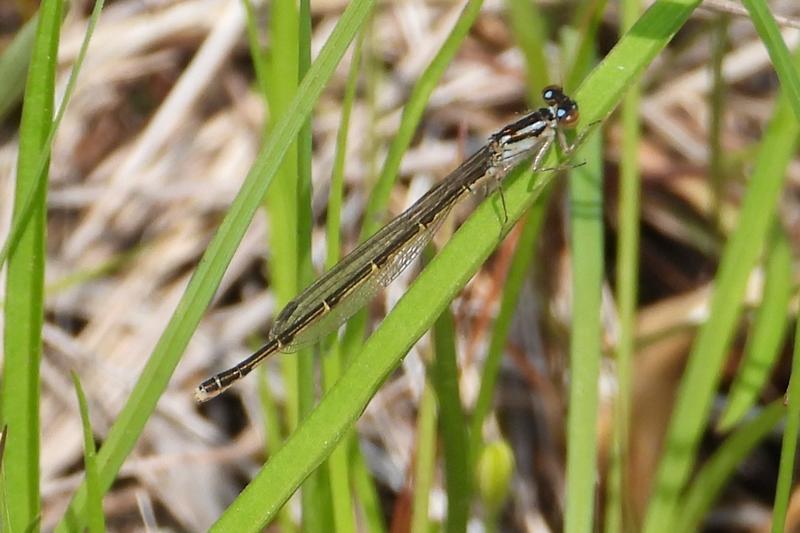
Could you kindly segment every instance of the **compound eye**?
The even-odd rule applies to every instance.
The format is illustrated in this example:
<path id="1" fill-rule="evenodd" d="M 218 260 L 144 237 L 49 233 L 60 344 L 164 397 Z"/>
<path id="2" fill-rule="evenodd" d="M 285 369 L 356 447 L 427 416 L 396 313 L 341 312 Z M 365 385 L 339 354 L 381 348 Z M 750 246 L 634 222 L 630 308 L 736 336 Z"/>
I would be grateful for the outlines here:
<path id="1" fill-rule="evenodd" d="M 559 110 L 559 122 L 566 127 L 574 127 L 579 120 L 579 111 L 575 108 L 568 110 Z"/>
<path id="2" fill-rule="evenodd" d="M 556 85 L 552 85 L 544 88 L 542 94 L 543 99 L 548 105 L 552 105 L 556 103 L 559 98 L 563 96 L 563 91 L 561 87 Z"/>

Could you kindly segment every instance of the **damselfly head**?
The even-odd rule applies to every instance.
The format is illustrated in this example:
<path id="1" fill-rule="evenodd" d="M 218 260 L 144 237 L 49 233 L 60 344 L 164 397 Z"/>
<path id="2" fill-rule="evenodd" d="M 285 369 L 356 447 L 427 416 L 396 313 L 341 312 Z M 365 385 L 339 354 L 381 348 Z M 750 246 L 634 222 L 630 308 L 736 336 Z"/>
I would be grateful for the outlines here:
<path id="1" fill-rule="evenodd" d="M 542 93 L 543 100 L 547 103 L 559 124 L 568 127 L 574 127 L 577 123 L 579 119 L 579 115 L 578 106 L 576 102 L 564 93 L 562 87 L 553 85 L 545 88 Z"/>

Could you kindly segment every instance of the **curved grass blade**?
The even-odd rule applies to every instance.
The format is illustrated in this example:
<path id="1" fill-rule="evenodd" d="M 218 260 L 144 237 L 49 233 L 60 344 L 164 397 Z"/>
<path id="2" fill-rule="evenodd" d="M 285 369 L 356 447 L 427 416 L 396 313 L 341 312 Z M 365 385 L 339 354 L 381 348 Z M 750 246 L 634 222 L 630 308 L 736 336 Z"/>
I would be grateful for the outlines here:
<path id="1" fill-rule="evenodd" d="M 3 489 L 6 499 L 9 531 L 24 531 L 37 528 L 41 515 L 40 486 L 40 415 L 39 410 L 40 370 L 44 313 L 45 244 L 47 204 L 45 186 L 37 186 L 48 180 L 49 147 L 46 143 L 52 124 L 57 52 L 63 8 L 62 0 L 48 0 L 41 4 L 31 60 L 27 75 L 20 128 L 16 179 L 14 191 L 14 214 L 19 215 L 30 199 L 30 221 L 19 234 L 18 243 L 8 262 L 4 306 L 4 330 L 3 343 L 4 371 L 0 391 L 1 421 L 9 428 L 5 451 Z"/>
<path id="2" fill-rule="evenodd" d="M 800 429 L 800 319 L 796 319 L 794 346 L 792 362 L 792 371 L 786 396 L 788 407 L 787 418 L 783 435 L 778 478 L 773 512 L 772 529 L 773 533 L 781 533 L 785 528 L 786 518 L 794 474 L 795 455 L 797 451 L 798 433 Z"/>
<path id="3" fill-rule="evenodd" d="M 23 93 L 26 74 L 30 60 L 36 28 L 38 23 L 38 14 L 28 21 L 17 33 L 12 41 L 5 49 L 0 57 L 0 79 L 5 80 L 0 86 L 0 120 L 4 119 L 7 113 L 16 105 Z"/>
<path id="4" fill-rule="evenodd" d="M 781 400 L 766 407 L 752 420 L 744 424 L 728 437 L 701 469 L 681 505 L 682 512 L 674 531 L 698 531 L 702 519 L 711 507 L 724 486 L 747 455 L 775 426 L 787 411 Z"/>
<path id="5" fill-rule="evenodd" d="M 441 436 L 447 497 L 447 518 L 444 531 L 456 533 L 467 530 L 474 471 L 470 464 L 468 424 L 464 413 L 459 390 L 457 353 L 455 343 L 455 324 L 451 310 L 447 308 L 438 318 L 433 328 L 432 333 L 435 356 L 428 368 L 430 382 L 435 391 L 439 414 L 439 432 Z"/>
<path id="6" fill-rule="evenodd" d="M 82 424 L 84 441 L 84 461 L 87 490 L 87 503 L 88 529 L 89 533 L 101 533 L 105 531 L 105 527 L 102 503 L 102 491 L 99 485 L 94 437 L 90 419 L 87 401 L 77 373 L 73 371 L 71 374 L 77 397 Z"/>
<path id="7" fill-rule="evenodd" d="M 156 404 L 216 289 L 226 268 L 269 186 L 279 164 L 301 127 L 350 42 L 374 6 L 374 0 L 354 0 L 348 6 L 302 82 L 290 110 L 275 128 L 271 137 L 259 155 L 213 240 L 203 257 L 171 319 L 143 370 L 128 400 L 111 429 L 98 455 L 101 485 L 105 491 L 110 487 L 125 458 L 129 454 Z M 83 484 L 76 493 L 57 530 L 61 532 L 80 529 L 85 523 L 86 490 Z"/>
<path id="8" fill-rule="evenodd" d="M 384 212 L 395 179 L 398 174 L 402 157 L 410 145 L 431 94 L 458 50 L 478 16 L 484 0 L 468 0 L 458 20 L 431 63 L 417 81 L 404 108 L 400 124 L 387 154 L 383 167 L 371 194 L 365 213 L 362 231 L 362 239 L 374 233 L 381 222 L 377 214 Z"/>
<path id="9" fill-rule="evenodd" d="M 97 0 L 90 16 L 88 25 L 77 56 L 68 80 L 64 96 L 39 154 L 36 176 L 44 176 L 45 169 L 49 162 L 49 156 L 52 145 L 64 114 L 73 94 L 77 81 L 78 75 L 82 67 L 89 44 L 104 4 L 104 0 Z M 29 221 L 37 197 L 43 193 L 47 180 L 41 177 L 29 191 L 24 200 L 18 205 L 22 206 L 15 210 L 8 236 L 0 249 L 0 267 L 4 264 L 8 256 L 12 252 Z M 1 75 L 0 79 L 7 79 Z"/>
<path id="10" fill-rule="evenodd" d="M 771 12 L 768 4 L 763 0 L 742 0 L 742 3 L 748 11 L 752 22 L 768 50 L 769 55 L 780 81 L 781 88 L 794 114 L 796 120 L 800 121 L 800 75 L 797 70 L 796 63 L 792 58 L 775 19 Z"/>
<path id="11" fill-rule="evenodd" d="M 719 430 L 726 431 L 733 427 L 754 405 L 775 364 L 779 358 L 789 324 L 787 316 L 792 292 L 792 261 L 790 245 L 782 228 L 777 223 L 773 229 L 772 246 L 766 261 L 765 270 L 765 281 L 761 305 L 758 308 L 745 349 L 744 355 L 729 393 L 728 404 L 719 422 Z"/>

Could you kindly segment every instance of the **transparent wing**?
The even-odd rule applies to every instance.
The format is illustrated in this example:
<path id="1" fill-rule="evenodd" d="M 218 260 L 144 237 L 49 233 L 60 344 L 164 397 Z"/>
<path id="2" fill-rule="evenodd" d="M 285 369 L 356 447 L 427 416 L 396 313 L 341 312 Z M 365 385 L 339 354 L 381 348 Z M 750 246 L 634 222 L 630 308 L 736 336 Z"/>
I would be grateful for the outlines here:
<path id="1" fill-rule="evenodd" d="M 331 302 L 331 296 L 339 296 L 341 289 L 362 272 L 370 271 L 370 275 L 363 278 L 341 298 L 335 298 L 336 302 L 332 309 L 301 331 L 296 332 L 286 350 L 296 349 L 334 330 L 372 297 L 379 288 L 388 284 L 417 256 L 439 226 L 452 206 L 466 190 L 464 186 L 474 184 L 485 174 L 492 155 L 491 149 L 485 146 L 442 181 L 432 188 L 415 203 L 351 252 L 330 270 L 326 272 L 285 307 L 276 318 L 271 331 L 272 336 L 284 337 L 299 321 L 315 311 L 323 301 Z M 385 261 L 377 261 L 393 243 L 402 243 Z M 373 272 L 371 266 L 380 262 L 380 268 Z M 405 243 L 402 238 L 410 232 L 414 232 Z"/>
<path id="2" fill-rule="evenodd" d="M 362 280 L 345 295 L 326 313 L 307 327 L 295 334 L 292 341 L 280 349 L 284 352 L 293 352 L 311 344 L 335 330 L 374 297 L 380 289 L 387 286 L 416 259 L 446 218 L 446 212 L 441 212 L 426 229 L 420 231 L 388 258 L 382 267 L 376 270 Z M 279 335 L 292 325 L 297 316 L 303 316 L 295 309 L 285 317 L 278 317 L 271 331 L 271 335 Z M 319 301 L 313 302 L 318 305 Z"/>

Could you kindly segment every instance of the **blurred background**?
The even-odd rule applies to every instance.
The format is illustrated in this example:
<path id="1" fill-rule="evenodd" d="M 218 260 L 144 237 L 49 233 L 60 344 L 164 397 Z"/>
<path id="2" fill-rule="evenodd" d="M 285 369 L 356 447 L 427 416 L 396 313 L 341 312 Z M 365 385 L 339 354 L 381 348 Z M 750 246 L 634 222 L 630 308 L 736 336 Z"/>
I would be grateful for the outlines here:
<path id="1" fill-rule="evenodd" d="M 258 35 L 249 37 L 243 3 L 224 0 L 113 0 L 105 6 L 52 151 L 47 199 L 46 300 L 41 377 L 41 528 L 52 529 L 83 477 L 83 436 L 70 371 L 78 372 L 86 392 L 98 446 L 117 416 L 269 132 L 274 115 L 258 84 L 274 80 L 280 60 L 272 46 L 273 6 L 263 1 L 250 6 Z M 757 148 L 775 106 L 779 85 L 766 50 L 740 5 L 716 1 L 699 9 L 644 74 L 637 114 L 642 133 L 634 155 L 641 185 L 640 238 L 628 444 L 621 494 L 627 530 L 637 530 L 643 518 L 677 388 L 699 324 L 705 321 L 720 255 L 735 225 Z M 257 213 L 155 411 L 103 503 L 110 531 L 201 531 L 217 520 L 297 422 L 286 383 L 286 355 L 274 357 L 215 401 L 198 406 L 191 395 L 199 381 L 240 361 L 263 341 L 284 300 L 274 290 L 272 238 L 285 229 L 263 211 Z M 570 246 L 570 202 L 566 179 L 557 178 L 548 190 L 536 239 L 522 239 L 524 224 L 516 225 L 450 307 L 455 322 L 459 394 L 466 414 L 474 408 L 506 279 L 521 240 L 531 249 L 506 339 L 498 381 L 483 428 L 483 441 L 490 444 L 486 468 L 500 468 L 500 489 L 485 488 L 479 479 L 469 517 L 470 531 L 561 531 L 563 527 L 573 272 L 579 269 Z M 569 43 L 591 25 L 594 55 L 602 59 L 622 33 L 618 3 L 587 7 L 583 2 L 487 0 L 430 97 L 378 224 L 403 210 L 484 143 L 491 133 L 543 103 L 537 97 L 547 83 L 575 84 Z M 340 228 L 345 252 L 358 242 L 367 201 L 412 90 L 461 15 L 464 3 L 438 0 L 380 1 L 363 33 L 344 165 L 344 193 Z M 377 393 L 358 422 L 358 460 L 365 476 L 356 476 L 355 521 L 364 532 L 379 522 L 391 532 L 412 529 L 427 367 L 432 357 L 431 339 L 426 334 Z M 618 112 L 602 124 L 603 248 L 602 337 L 597 429 L 599 450 L 596 529 L 602 529 L 618 381 L 615 354 L 620 332 L 616 302 L 622 126 Z M 783 426 L 778 424 L 761 438 L 731 472 L 699 526 L 706 531 L 768 531 L 771 521 Z M 353 50 L 351 45 L 312 113 L 312 262 L 318 275 L 325 261 L 327 204 Z M 726 433 L 718 429 L 763 296 L 764 267 L 752 271 L 744 307 L 701 445 L 698 467 L 720 447 Z M 2 81 L 11 94 L 0 109 L 0 234 L 6 239 L 12 212 L 23 78 Z M 786 392 L 791 360 L 790 296 L 796 295 L 796 271 L 791 269 L 772 359 L 743 416 L 754 416 Z M 86 31 L 91 2 L 75 1 L 66 12 L 58 53 L 57 95 L 61 96 Z M 800 164 L 796 158 L 789 164 L 778 209 L 780 231 L 792 255 L 800 251 Z M 28 33 L 38 5 L 25 0 L 0 2 L 0 54 Z M 443 448 L 435 442 L 426 515 L 436 525 L 448 514 Z M 311 1 L 312 56 L 320 50 L 347 3 L 339 0 Z M 373 330 L 404 292 L 420 268 L 416 263 L 368 306 L 367 331 Z M 534 13 L 548 73 L 532 72 L 530 59 L 519 49 L 523 13 Z M 769 2 L 790 49 L 800 41 L 800 5 L 790 0 Z M 456 209 L 434 240 L 439 247 L 485 195 L 482 191 Z M 301 499 L 296 495 L 269 531 L 294 530 L 301 521 Z M 274 70 L 260 78 L 251 58 L 254 38 Z M 800 528 L 791 505 L 787 530 Z"/>

